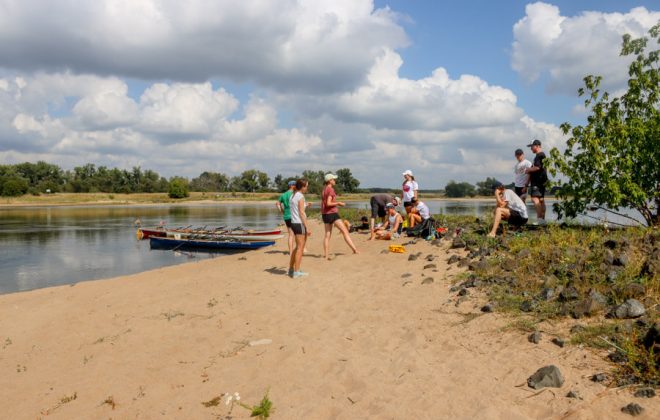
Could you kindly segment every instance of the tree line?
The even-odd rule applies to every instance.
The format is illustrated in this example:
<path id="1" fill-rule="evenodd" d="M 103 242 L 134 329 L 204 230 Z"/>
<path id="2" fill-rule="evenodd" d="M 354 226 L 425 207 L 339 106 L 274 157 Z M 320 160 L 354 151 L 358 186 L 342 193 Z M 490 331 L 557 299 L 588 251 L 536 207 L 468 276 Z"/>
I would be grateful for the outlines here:
<path id="1" fill-rule="evenodd" d="M 278 174 L 272 179 L 264 172 L 254 169 L 249 169 L 236 176 L 230 176 L 224 173 L 206 171 L 191 179 L 179 176 L 166 178 L 151 169 L 143 170 L 139 167 L 134 167 L 130 170 L 97 166 L 91 163 L 76 167 L 72 170 L 65 170 L 54 164 L 41 161 L 35 163 L 28 162 L 11 165 L 0 165 L 0 196 L 18 196 L 26 194 L 37 195 L 47 193 L 69 192 L 74 193 L 144 193 L 167 192 L 171 196 L 177 198 L 188 196 L 190 191 L 201 192 L 268 192 L 283 191 L 287 189 L 289 181 L 303 177 L 309 180 L 309 193 L 319 194 L 323 189 L 325 171 L 304 170 L 301 175 L 285 176 Z M 343 168 L 336 171 L 337 179 L 336 188 L 339 193 L 356 193 L 361 182 L 353 176 L 350 169 Z"/>

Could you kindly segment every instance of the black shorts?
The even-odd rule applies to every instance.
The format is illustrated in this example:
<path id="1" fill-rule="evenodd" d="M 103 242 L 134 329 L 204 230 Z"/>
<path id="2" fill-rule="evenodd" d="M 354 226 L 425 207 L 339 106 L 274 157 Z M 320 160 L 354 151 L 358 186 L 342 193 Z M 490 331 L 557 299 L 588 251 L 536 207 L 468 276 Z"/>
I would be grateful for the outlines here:
<path id="1" fill-rule="evenodd" d="M 284 221 L 286 226 L 288 227 L 286 228 L 291 228 L 291 226 L 292 224 L 290 219 L 287 220 L 286 218 Z"/>
<path id="2" fill-rule="evenodd" d="M 544 198 L 546 189 L 544 185 L 532 185 L 531 188 L 530 193 L 531 197 Z"/>
<path id="3" fill-rule="evenodd" d="M 306 233 L 306 231 L 304 225 L 301 223 L 291 223 L 291 228 L 295 235 L 305 235 Z"/>
<path id="4" fill-rule="evenodd" d="M 515 194 L 519 196 L 520 197 L 527 194 L 526 192 L 524 193 L 523 194 L 523 189 L 527 188 L 525 187 L 519 187 L 515 186 L 514 188 Z"/>
<path id="5" fill-rule="evenodd" d="M 372 197 L 370 201 L 371 211 L 371 218 L 384 217 L 386 213 L 385 211 L 385 207 L 380 205 L 379 204 L 376 199 Z"/>
<path id="6" fill-rule="evenodd" d="M 508 223 L 515 226 L 521 226 L 525 225 L 528 221 L 528 219 L 527 218 L 523 218 L 519 212 L 515 210 L 509 209 L 510 214 L 508 219 Z"/>
<path id="7" fill-rule="evenodd" d="M 334 224 L 335 221 L 340 220 L 340 217 L 338 213 L 331 213 L 329 214 L 322 214 L 322 219 L 325 224 Z"/>

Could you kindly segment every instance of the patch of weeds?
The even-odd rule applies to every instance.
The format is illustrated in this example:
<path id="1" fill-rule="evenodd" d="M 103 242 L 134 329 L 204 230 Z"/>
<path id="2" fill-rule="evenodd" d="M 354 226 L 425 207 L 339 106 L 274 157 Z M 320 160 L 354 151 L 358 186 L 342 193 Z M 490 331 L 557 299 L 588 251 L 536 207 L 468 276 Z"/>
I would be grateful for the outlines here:
<path id="1" fill-rule="evenodd" d="M 54 406 L 44 410 L 41 410 L 41 414 L 44 415 L 48 415 L 52 413 L 56 410 L 63 405 L 68 403 L 77 399 L 77 392 L 74 392 L 72 395 L 68 396 L 66 395 L 60 398 L 60 401 L 54 405 Z"/>
<path id="2" fill-rule="evenodd" d="M 4 342 L 3 349 L 4 349 L 13 343 L 11 339 L 8 337 L 7 337 Z"/>
<path id="3" fill-rule="evenodd" d="M 655 386 L 660 385 L 660 355 L 654 354 L 653 347 L 647 349 L 637 335 L 634 329 L 630 336 L 619 336 L 617 349 L 625 356 L 625 362 L 620 364 L 615 372 L 615 381 L 621 386 L 633 383 L 643 383 Z"/>
<path id="4" fill-rule="evenodd" d="M 269 418 L 273 410 L 273 404 L 268 395 L 268 390 L 258 404 L 253 406 L 241 402 L 241 398 L 238 392 L 232 393 L 234 394 L 228 393 L 223 394 L 225 401 L 225 405 L 230 406 L 230 414 L 232 411 L 235 405 L 250 411 L 250 417 L 257 417 L 260 419 L 264 419 Z M 210 407 L 217 406 L 222 398 L 220 397 L 216 397 L 211 400 L 201 403 L 206 407 Z"/>
<path id="5" fill-rule="evenodd" d="M 603 340 L 602 337 L 612 337 L 616 332 L 616 325 L 613 323 L 605 322 L 600 324 L 583 326 L 579 331 L 571 335 L 570 343 L 574 345 L 584 345 L 595 348 L 607 349 L 611 347 L 608 343 Z"/>
<path id="6" fill-rule="evenodd" d="M 513 320 L 502 329 L 505 330 L 516 330 L 526 332 L 533 332 L 537 330 L 537 327 L 540 321 L 538 319 L 527 317 L 521 317 Z"/>
<path id="7" fill-rule="evenodd" d="M 207 302 L 207 306 L 208 308 L 212 308 L 218 304 L 218 302 L 216 298 L 212 298 Z"/>
<path id="8" fill-rule="evenodd" d="M 456 314 L 462 316 L 461 320 L 457 322 L 452 324 L 453 326 L 464 325 L 485 314 L 481 313 L 472 312 L 470 313 L 458 313 Z"/>
<path id="9" fill-rule="evenodd" d="M 178 311 L 169 311 L 165 313 L 161 313 L 161 315 L 165 317 L 168 321 L 170 321 L 175 318 L 179 316 L 183 316 L 186 315 L 182 312 Z"/>

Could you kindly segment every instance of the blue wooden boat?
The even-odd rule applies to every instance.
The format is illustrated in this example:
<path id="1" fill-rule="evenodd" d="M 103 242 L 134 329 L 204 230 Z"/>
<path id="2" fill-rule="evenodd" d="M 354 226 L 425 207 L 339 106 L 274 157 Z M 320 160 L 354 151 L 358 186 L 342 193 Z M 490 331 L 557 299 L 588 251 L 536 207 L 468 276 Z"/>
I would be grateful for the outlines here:
<path id="1" fill-rule="evenodd" d="M 274 245 L 276 241 L 251 241 L 229 240 L 217 240 L 201 239 L 161 237 L 150 237 L 150 247 L 153 249 L 165 249 L 174 250 L 178 249 L 187 250 L 204 249 L 219 250 L 223 249 L 232 250 L 251 250 Z"/>

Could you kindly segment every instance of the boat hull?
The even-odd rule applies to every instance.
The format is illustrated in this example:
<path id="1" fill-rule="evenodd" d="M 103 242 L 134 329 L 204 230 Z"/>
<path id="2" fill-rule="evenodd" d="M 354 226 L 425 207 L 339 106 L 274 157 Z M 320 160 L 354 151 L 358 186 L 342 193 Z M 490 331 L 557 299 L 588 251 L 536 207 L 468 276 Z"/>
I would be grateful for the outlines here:
<path id="1" fill-rule="evenodd" d="M 221 250 L 252 250 L 274 245 L 276 241 L 231 241 L 205 240 L 179 239 L 164 237 L 150 237 L 150 247 L 153 249 L 168 249 L 172 250 L 179 249 L 196 250 L 194 249 Z"/>
<path id="2" fill-rule="evenodd" d="M 258 236 L 281 235 L 281 229 L 263 230 L 224 230 L 220 229 L 216 230 L 180 229 L 157 228 L 138 228 L 136 235 L 138 239 L 148 239 L 152 237 L 162 237 L 173 236 L 174 234 L 189 235 L 195 235 L 199 236 L 204 235 L 221 235 L 231 237 L 254 236 Z"/>

